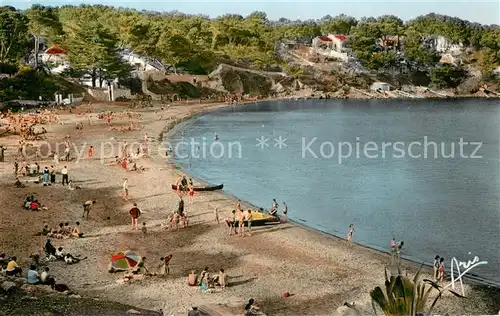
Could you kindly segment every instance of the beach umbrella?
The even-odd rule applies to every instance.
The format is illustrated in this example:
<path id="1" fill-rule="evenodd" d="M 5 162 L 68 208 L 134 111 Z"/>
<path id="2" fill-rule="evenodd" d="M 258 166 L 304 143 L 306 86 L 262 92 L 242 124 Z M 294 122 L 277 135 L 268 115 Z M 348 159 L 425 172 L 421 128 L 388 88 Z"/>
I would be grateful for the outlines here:
<path id="1" fill-rule="evenodd" d="M 135 268 L 141 260 L 141 256 L 134 252 L 129 250 L 114 254 L 113 253 L 111 260 L 111 267 L 115 270 L 127 270 Z"/>

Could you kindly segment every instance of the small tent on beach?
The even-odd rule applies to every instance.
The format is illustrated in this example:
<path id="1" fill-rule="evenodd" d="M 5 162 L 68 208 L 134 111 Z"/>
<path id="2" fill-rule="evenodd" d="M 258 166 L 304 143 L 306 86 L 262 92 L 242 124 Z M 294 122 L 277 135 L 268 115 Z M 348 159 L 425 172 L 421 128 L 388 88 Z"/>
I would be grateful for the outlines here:
<path id="1" fill-rule="evenodd" d="M 125 271 L 130 270 L 135 268 L 141 260 L 141 256 L 134 252 L 129 250 L 121 252 L 112 255 L 111 262 L 109 270 L 110 272 Z"/>

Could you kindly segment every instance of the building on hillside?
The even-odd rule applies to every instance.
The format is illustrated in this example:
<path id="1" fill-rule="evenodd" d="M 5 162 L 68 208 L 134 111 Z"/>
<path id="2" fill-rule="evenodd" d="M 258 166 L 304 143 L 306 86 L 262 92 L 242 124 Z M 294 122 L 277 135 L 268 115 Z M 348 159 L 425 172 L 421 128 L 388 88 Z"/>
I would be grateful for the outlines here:
<path id="1" fill-rule="evenodd" d="M 349 50 L 347 46 L 349 42 L 349 38 L 346 36 L 342 34 L 338 35 L 330 34 L 329 33 L 328 38 L 330 38 L 332 42 L 332 49 L 340 53 L 347 53 Z"/>
<path id="2" fill-rule="evenodd" d="M 324 56 L 338 59 L 346 63 L 349 60 L 350 52 L 346 46 L 348 39 L 345 35 L 335 35 L 331 34 L 327 36 L 319 36 L 313 39 L 312 44 L 313 51 L 318 54 Z"/>
<path id="3" fill-rule="evenodd" d="M 67 54 L 63 49 L 55 45 L 53 45 L 46 50 L 41 54 L 39 56 L 41 62 L 46 65 L 50 72 L 54 74 L 58 74 L 71 67 Z"/>
<path id="4" fill-rule="evenodd" d="M 456 43 L 449 39 L 443 36 L 438 36 L 432 35 L 434 36 L 429 36 L 424 39 L 424 45 L 426 48 L 435 50 L 436 52 L 443 53 L 458 54 L 462 52 L 464 48 L 462 43 Z"/>
<path id="5" fill-rule="evenodd" d="M 388 83 L 382 82 L 375 82 L 371 85 L 370 89 L 373 91 L 382 92 L 390 91 L 390 86 Z"/>
<path id="6" fill-rule="evenodd" d="M 123 61 L 125 61 L 131 65 L 134 66 L 137 71 L 156 71 L 165 72 L 166 68 L 164 64 L 159 61 L 149 57 L 135 53 L 128 49 L 121 51 L 121 57 Z"/>
<path id="7" fill-rule="evenodd" d="M 380 49 L 387 50 L 392 50 L 401 51 L 404 40 L 404 37 L 398 36 L 385 36 L 385 37 L 378 39 L 376 44 Z"/>

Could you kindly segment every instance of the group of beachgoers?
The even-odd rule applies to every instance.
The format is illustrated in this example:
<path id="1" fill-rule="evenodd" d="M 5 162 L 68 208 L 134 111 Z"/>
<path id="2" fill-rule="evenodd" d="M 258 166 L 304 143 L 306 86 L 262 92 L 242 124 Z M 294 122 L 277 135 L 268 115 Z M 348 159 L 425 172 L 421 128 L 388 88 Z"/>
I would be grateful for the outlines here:
<path id="1" fill-rule="evenodd" d="M 47 264 L 51 261 L 63 261 L 68 265 L 77 263 L 87 258 L 78 258 L 68 253 L 61 247 L 55 248 L 51 243 L 49 238 L 44 245 L 45 260 L 40 260 L 40 255 L 36 254 L 32 254 L 30 257 L 29 268 L 26 274 L 26 283 L 30 285 L 46 285 L 51 286 L 52 289 L 59 292 L 65 292 L 69 291 L 69 287 L 67 285 L 60 283 L 56 283 L 56 278 L 50 274 L 50 270 Z M 12 277 L 23 278 L 23 270 L 17 262 L 17 256 L 7 256 L 4 252 L 0 256 L 0 273 L 8 277 Z"/>
<path id="2" fill-rule="evenodd" d="M 83 234 L 80 228 L 80 223 L 77 221 L 74 226 L 69 226 L 69 222 L 61 223 L 56 227 L 50 228 L 48 224 L 44 224 L 44 225 L 39 235 L 59 239 L 78 238 L 82 238 Z"/>
<path id="3" fill-rule="evenodd" d="M 60 123 L 59 117 L 49 110 L 38 111 L 38 113 L 18 114 L 14 114 L 10 109 L 4 113 L 0 113 L 0 122 L 4 123 L 0 128 L 0 134 L 6 133 L 17 134 L 21 136 L 22 140 L 34 140 L 41 139 L 41 135 L 47 133 L 46 129 L 42 127 L 40 131 L 35 130 L 36 125 L 55 123 Z"/>

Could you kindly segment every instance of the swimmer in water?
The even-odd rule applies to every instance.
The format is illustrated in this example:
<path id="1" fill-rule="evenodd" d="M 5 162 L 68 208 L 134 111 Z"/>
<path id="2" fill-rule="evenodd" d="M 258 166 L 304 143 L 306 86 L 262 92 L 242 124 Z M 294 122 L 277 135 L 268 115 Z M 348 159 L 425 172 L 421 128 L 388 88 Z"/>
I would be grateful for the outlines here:
<path id="1" fill-rule="evenodd" d="M 217 141 L 219 140 L 218 134 L 216 132 L 214 135 L 214 140 Z"/>

